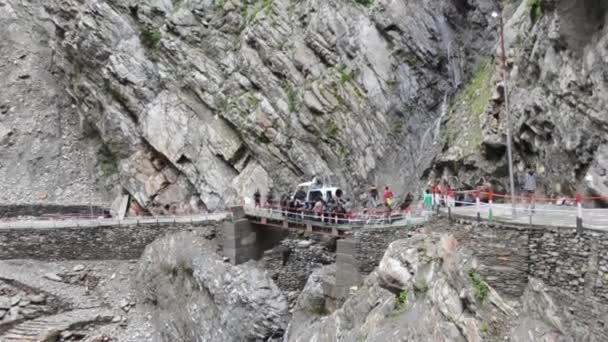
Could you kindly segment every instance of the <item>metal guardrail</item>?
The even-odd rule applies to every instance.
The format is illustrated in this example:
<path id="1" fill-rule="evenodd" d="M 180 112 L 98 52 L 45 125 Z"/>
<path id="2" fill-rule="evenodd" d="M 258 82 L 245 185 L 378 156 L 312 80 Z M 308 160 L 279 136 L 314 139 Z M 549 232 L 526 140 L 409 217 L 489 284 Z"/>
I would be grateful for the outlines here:
<path id="1" fill-rule="evenodd" d="M 348 230 L 361 227 L 368 228 L 384 228 L 399 227 L 422 223 L 428 218 L 424 216 L 413 216 L 402 211 L 394 211 L 395 215 L 385 215 L 354 213 L 340 214 L 322 213 L 321 215 L 311 214 L 312 211 L 305 212 L 300 210 L 295 212 L 287 210 L 271 208 L 260 208 L 244 207 L 245 214 L 249 216 L 264 218 L 274 220 L 283 220 L 294 224 L 307 223 L 318 225 L 323 225 L 329 227 L 334 227 L 343 230 Z"/>
<path id="2" fill-rule="evenodd" d="M 439 209 L 443 214 L 466 218 L 480 221 L 541 227 L 564 228 L 588 229 L 604 231 L 608 230 L 608 209 L 596 208 L 583 208 L 579 206 L 536 204 L 533 210 L 524 203 L 520 203 L 516 205 L 515 210 L 516 216 L 512 217 L 512 206 L 509 204 L 504 204 L 456 201 L 457 207 L 444 207 Z"/>

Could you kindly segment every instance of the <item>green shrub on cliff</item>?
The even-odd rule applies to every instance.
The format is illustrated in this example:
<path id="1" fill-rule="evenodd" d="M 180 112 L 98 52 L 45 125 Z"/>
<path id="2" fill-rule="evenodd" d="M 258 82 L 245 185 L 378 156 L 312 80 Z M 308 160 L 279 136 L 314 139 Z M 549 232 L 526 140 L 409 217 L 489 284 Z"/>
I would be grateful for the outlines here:
<path id="1" fill-rule="evenodd" d="M 311 310 L 311 312 L 313 315 L 320 316 L 326 316 L 330 314 L 330 311 L 326 308 L 324 304 L 317 304 L 319 305 L 314 305 Z"/>
<path id="2" fill-rule="evenodd" d="M 140 41 L 146 48 L 154 50 L 158 49 L 160 46 L 161 37 L 161 33 L 158 28 L 142 27 L 140 34 Z"/>
<path id="3" fill-rule="evenodd" d="M 287 98 L 288 108 L 290 113 L 297 111 L 299 108 L 298 103 L 297 92 L 289 82 L 285 81 L 282 85 L 282 87 L 286 94 Z"/>
<path id="4" fill-rule="evenodd" d="M 340 83 L 343 84 L 347 83 L 347 82 L 351 81 L 352 77 L 352 73 L 348 71 L 347 66 L 343 64 L 339 66 L 340 78 Z"/>
<path id="5" fill-rule="evenodd" d="M 353 0 L 357 3 L 365 6 L 369 6 L 373 4 L 373 0 Z"/>
<path id="6" fill-rule="evenodd" d="M 98 157 L 97 155 L 98 163 L 98 168 L 100 172 L 103 176 L 109 176 L 118 173 L 118 165 L 117 161 L 115 157 L 105 145 L 102 145 L 98 151 Z"/>
<path id="7" fill-rule="evenodd" d="M 477 152 L 478 147 L 482 141 L 482 117 L 491 99 L 493 87 L 491 83 L 493 68 L 492 60 L 488 58 L 484 58 L 478 62 L 468 83 L 457 94 L 452 100 L 446 113 L 447 121 L 442 130 L 442 135 L 446 144 L 450 147 L 457 146 L 461 148 L 462 157 Z"/>
<path id="8" fill-rule="evenodd" d="M 530 18 L 533 23 L 537 21 L 543 15 L 543 11 L 542 0 L 528 0 L 527 5 L 529 9 L 530 17 Z"/>
<path id="9" fill-rule="evenodd" d="M 396 303 L 395 304 L 395 310 L 400 311 L 404 310 L 406 307 L 407 302 L 409 293 L 410 292 L 406 289 L 405 289 L 398 294 Z"/>
<path id="10" fill-rule="evenodd" d="M 479 302 L 483 302 L 487 297 L 489 293 L 489 287 L 487 283 L 482 279 L 481 275 L 472 270 L 469 273 L 469 277 L 472 283 L 473 287 L 475 291 L 475 297 Z"/>

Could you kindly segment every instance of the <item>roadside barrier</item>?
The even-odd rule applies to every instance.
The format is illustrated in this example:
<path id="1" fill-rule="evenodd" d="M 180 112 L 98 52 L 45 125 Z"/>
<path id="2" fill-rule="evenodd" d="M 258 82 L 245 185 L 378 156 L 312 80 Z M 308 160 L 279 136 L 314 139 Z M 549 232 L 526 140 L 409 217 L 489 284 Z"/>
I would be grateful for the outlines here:
<path id="1" fill-rule="evenodd" d="M 491 191 L 484 191 L 466 190 L 468 191 L 454 191 L 466 200 L 457 200 L 447 205 L 448 219 L 452 219 L 453 211 L 453 206 L 458 206 L 460 211 L 475 217 L 476 221 L 486 220 L 490 222 L 497 219 L 497 215 L 504 220 L 521 222 L 522 217 L 527 218 L 527 223 L 532 224 L 555 226 L 572 226 L 581 231 L 583 227 L 597 229 L 608 229 L 608 208 L 585 208 L 583 203 L 600 200 L 608 200 L 608 196 L 583 196 L 579 193 L 574 197 L 548 197 L 535 195 L 525 196 L 512 196 L 505 194 L 496 194 Z M 501 203 L 495 203 L 497 197 Z M 446 196 L 450 202 L 450 196 Z M 515 218 L 511 213 L 515 212 Z"/>
<path id="2" fill-rule="evenodd" d="M 249 215 L 259 217 L 264 217 L 274 219 L 285 219 L 291 222 L 297 223 L 302 222 L 313 222 L 337 225 L 347 225 L 351 224 L 364 225 L 391 225 L 404 220 L 406 227 L 410 227 L 413 223 L 414 219 L 410 209 L 400 210 L 372 209 L 355 212 L 351 211 L 346 213 L 330 212 L 325 211 L 321 212 L 315 212 L 314 210 L 298 208 L 286 208 L 279 206 L 267 205 L 259 207 L 245 207 L 245 212 Z"/>

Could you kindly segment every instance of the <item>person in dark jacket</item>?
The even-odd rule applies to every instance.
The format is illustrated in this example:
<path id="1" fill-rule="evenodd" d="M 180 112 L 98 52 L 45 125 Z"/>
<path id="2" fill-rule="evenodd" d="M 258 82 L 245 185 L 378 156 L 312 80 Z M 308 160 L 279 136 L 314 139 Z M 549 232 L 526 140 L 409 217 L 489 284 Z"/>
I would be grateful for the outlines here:
<path id="1" fill-rule="evenodd" d="M 378 200 L 379 194 L 377 189 L 375 186 L 371 186 L 369 192 L 369 196 L 370 200 L 371 208 L 376 208 L 378 204 Z"/>
<path id="2" fill-rule="evenodd" d="M 536 192 L 536 176 L 533 169 L 529 169 L 525 177 L 524 184 L 524 189 L 527 199 L 526 209 L 529 209 L 533 213 L 535 209 L 535 201 L 534 196 Z"/>
<path id="3" fill-rule="evenodd" d="M 254 198 L 255 207 L 258 208 L 261 206 L 261 194 L 259 190 L 260 189 L 256 189 L 256 190 L 253 196 Z"/>
<path id="4" fill-rule="evenodd" d="M 286 266 L 289 259 L 291 253 L 291 249 L 288 245 L 284 244 L 282 244 L 279 248 L 280 251 L 282 256 L 282 266 Z"/>
<path id="5" fill-rule="evenodd" d="M 272 187 L 270 187 L 266 196 L 266 201 L 268 206 L 272 207 L 274 203 L 274 191 Z"/>

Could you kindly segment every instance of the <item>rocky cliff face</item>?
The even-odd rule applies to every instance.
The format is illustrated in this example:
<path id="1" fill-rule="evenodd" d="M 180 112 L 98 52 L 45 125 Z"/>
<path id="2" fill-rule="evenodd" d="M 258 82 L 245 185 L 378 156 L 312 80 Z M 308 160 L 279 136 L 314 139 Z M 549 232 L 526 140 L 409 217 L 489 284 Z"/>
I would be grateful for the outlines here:
<path id="1" fill-rule="evenodd" d="M 607 89 L 606 70 L 608 32 L 606 28 L 608 3 L 595 1 L 539 0 L 518 2 L 507 6 L 505 31 L 508 71 L 508 84 L 516 170 L 520 174 L 527 167 L 538 170 L 545 193 L 571 193 L 587 189 L 591 192 L 606 193 L 606 161 L 608 117 L 606 110 Z M 451 178 L 455 186 L 473 186 L 482 179 L 494 181 L 497 188 L 506 189 L 508 185 L 508 173 L 506 153 L 506 108 L 498 60 L 490 56 L 478 63 L 471 79 L 453 99 L 448 114 L 444 117 L 441 138 L 442 150 L 435 162 L 435 177 Z"/>
<path id="2" fill-rule="evenodd" d="M 389 184 L 400 191 L 415 190 L 421 176 L 448 178 L 454 187 L 471 187 L 483 179 L 493 180 L 498 190 L 506 189 L 506 105 L 496 55 L 497 22 L 489 16 L 499 5 L 494 1 L 333 0 L 329 1 L 249 0 L 114 1 L 108 0 L 23 2 L 2 0 L 0 19 L 6 38 L 0 42 L 0 86 L 0 142 L 2 146 L 2 202 L 107 202 L 117 191 L 112 184 L 132 194 L 143 205 L 160 212 L 166 204 L 181 203 L 183 209 L 204 207 L 212 210 L 251 196 L 253 189 L 274 186 L 283 191 L 315 174 L 330 175 L 350 192 L 357 194 L 370 183 Z M 586 189 L 605 194 L 607 161 L 605 81 L 607 4 L 590 0 L 503 1 L 508 65 L 508 85 L 517 171 L 536 167 L 548 193 Z"/>
<path id="3" fill-rule="evenodd" d="M 493 0 L 447 1 L 362 0 L 300 1 L 280 0 L 82 1 L 24 1 L 2 0 L 0 20 L 9 38 L 0 45 L 3 75 L 2 86 L 11 90 L 3 94 L 2 141 L 12 145 L 1 153 L 9 164 L 24 154 L 27 145 L 38 142 L 49 148 L 66 147 L 56 154 L 41 152 L 9 170 L 35 176 L 52 164 L 57 166 L 47 172 L 64 173 L 60 159 L 83 154 L 78 162 L 91 169 L 98 165 L 93 182 L 105 183 L 109 174 L 142 204 L 151 208 L 173 203 L 203 204 L 210 210 L 252 195 L 253 189 L 274 186 L 286 191 L 296 181 L 307 180 L 315 174 L 332 176 L 351 193 L 364 189 L 369 182 L 388 183 L 400 190 L 412 189 L 433 155 L 432 143 L 437 132 L 439 118 L 451 96 L 495 37 L 488 13 L 497 7 Z M 28 115 L 38 115 L 41 133 L 18 129 L 17 122 Z M 15 177 L 11 186 L 32 192 L 48 189 L 51 185 L 25 186 L 25 178 Z M 23 106 L 12 96 L 31 88 L 33 97 Z M 95 196 L 101 200 L 107 191 L 98 186 Z M 9 42 L 28 39 L 19 50 Z M 61 139 L 51 128 L 59 126 L 65 132 Z M 68 200 L 58 194 L 51 199 L 60 203 Z M 59 118 L 69 116 L 70 121 L 60 124 Z M 12 201 L 14 197 L 7 194 L 2 200 Z"/>

